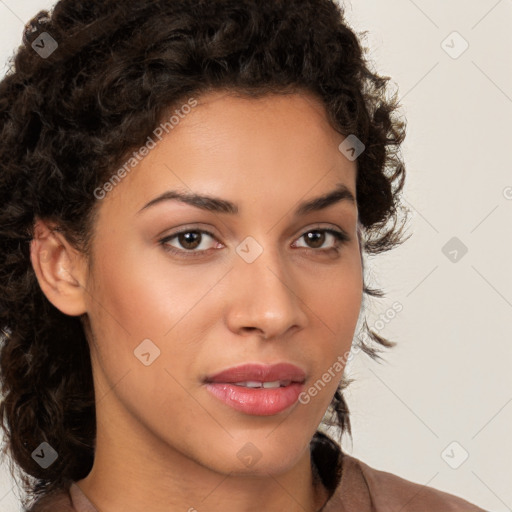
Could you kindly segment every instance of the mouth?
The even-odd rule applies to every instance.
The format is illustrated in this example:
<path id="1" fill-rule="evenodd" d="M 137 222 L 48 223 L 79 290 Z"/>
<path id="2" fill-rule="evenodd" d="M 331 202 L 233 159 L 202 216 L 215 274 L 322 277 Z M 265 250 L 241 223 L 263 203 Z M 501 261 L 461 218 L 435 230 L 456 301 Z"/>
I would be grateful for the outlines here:
<path id="1" fill-rule="evenodd" d="M 303 390 L 306 377 L 305 372 L 297 366 L 287 363 L 274 364 L 276 365 L 254 364 L 246 364 L 230 368 L 205 378 L 204 383 L 207 389 L 212 395 L 231 408 L 249 415 L 268 416 L 277 414 L 289 408 L 296 403 L 300 394 Z"/>
<path id="2" fill-rule="evenodd" d="M 284 381 L 262 382 L 253 381 L 241 382 L 235 382 L 232 384 L 242 387 L 254 388 L 258 388 L 273 389 L 281 387 L 285 387 L 291 384 L 292 380 L 288 380 Z"/>
<path id="3" fill-rule="evenodd" d="M 205 383 L 231 383 L 248 387 L 262 387 L 273 388 L 288 385 L 293 382 L 304 383 L 306 376 L 305 372 L 297 366 L 290 363 L 281 363 L 272 365 L 262 364 L 244 364 L 234 367 L 229 368 L 205 378 Z"/>

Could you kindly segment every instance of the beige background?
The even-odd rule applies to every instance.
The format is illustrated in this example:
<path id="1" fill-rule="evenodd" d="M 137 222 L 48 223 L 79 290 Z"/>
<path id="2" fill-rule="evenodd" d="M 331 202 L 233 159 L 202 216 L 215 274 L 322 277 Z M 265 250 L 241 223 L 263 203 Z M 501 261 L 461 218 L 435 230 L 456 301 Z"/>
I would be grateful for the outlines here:
<path id="1" fill-rule="evenodd" d="M 361 353 L 354 355 L 346 373 L 356 379 L 347 392 L 353 426 L 353 441 L 346 437 L 344 449 L 374 467 L 462 496 L 490 511 L 512 511 L 512 371 L 512 270 L 512 128 L 512 0 L 430 0 L 358 1 L 345 3 L 349 20 L 358 32 L 369 31 L 364 41 L 377 70 L 396 82 L 409 130 L 403 153 L 409 169 L 405 198 L 413 213 L 409 227 L 414 236 L 403 246 L 370 261 L 372 283 L 383 287 L 388 296 L 369 304 L 370 324 L 399 344 L 387 353 L 381 365 Z M 0 60 L 3 64 L 21 40 L 23 25 L 41 8 L 52 6 L 52 2 L 37 0 L 0 0 Z M 20 509 L 6 464 L 0 467 L 0 511 Z M 387 322 L 377 323 L 394 302 L 399 302 L 404 309 Z M 467 253 L 462 255 L 461 244 L 466 245 Z"/>

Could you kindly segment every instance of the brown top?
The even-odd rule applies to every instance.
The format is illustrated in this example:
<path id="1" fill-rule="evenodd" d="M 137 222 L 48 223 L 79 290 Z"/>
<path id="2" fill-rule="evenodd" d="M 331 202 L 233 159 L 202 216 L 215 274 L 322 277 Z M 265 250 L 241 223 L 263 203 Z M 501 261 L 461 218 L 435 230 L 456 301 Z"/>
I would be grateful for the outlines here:
<path id="1" fill-rule="evenodd" d="M 408 512 L 485 512 L 484 510 L 460 498 L 444 492 L 408 481 L 390 473 L 374 469 L 355 458 L 341 452 L 336 444 L 322 433 L 316 432 L 311 444 L 312 461 L 314 472 L 318 475 L 331 496 L 319 512 L 389 512 L 393 511 Z M 56 494 L 42 497 L 26 512 L 100 512 L 85 495 L 75 482 L 71 482 L 69 488 Z"/>

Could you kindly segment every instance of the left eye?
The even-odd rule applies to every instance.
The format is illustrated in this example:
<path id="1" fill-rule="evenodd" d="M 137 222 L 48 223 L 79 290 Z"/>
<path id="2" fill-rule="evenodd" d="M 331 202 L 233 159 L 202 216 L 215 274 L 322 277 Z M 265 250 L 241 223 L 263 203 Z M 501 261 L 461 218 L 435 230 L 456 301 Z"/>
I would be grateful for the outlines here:
<path id="1" fill-rule="evenodd" d="M 208 250 L 208 247 L 201 247 L 204 241 L 203 239 L 204 235 L 215 240 L 215 236 L 210 232 L 203 230 L 187 230 L 171 235 L 159 241 L 163 245 L 165 250 L 175 254 L 184 254 L 192 256 L 200 255 Z M 325 251 L 338 248 L 343 243 L 349 240 L 348 236 L 343 232 L 331 229 L 314 229 L 306 232 L 298 238 L 298 240 L 305 239 L 309 245 L 304 248 L 317 249 Z M 327 248 L 322 248 L 329 236 L 334 239 L 334 244 Z M 178 248 L 169 242 L 176 239 L 183 249 Z"/>
<path id="2" fill-rule="evenodd" d="M 327 236 L 328 235 L 334 239 L 335 243 L 331 248 L 334 249 L 338 248 L 341 243 L 348 241 L 347 235 L 343 232 L 331 229 L 314 229 L 316 230 L 311 230 L 303 234 L 299 239 L 303 239 L 305 236 L 308 243 L 313 243 L 313 247 L 309 248 L 317 249 L 324 244 Z M 323 249 L 328 251 L 329 249 Z"/>

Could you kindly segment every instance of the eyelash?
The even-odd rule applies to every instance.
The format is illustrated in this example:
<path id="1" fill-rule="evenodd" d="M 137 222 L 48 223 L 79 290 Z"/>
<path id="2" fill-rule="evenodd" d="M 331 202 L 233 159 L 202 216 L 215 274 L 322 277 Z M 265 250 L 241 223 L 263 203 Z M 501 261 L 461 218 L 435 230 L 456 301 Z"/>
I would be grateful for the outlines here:
<path id="1" fill-rule="evenodd" d="M 209 250 L 203 250 L 199 251 L 193 250 L 181 250 L 168 245 L 167 243 L 182 234 L 191 233 L 195 233 L 206 234 L 212 238 L 216 239 L 215 235 L 206 230 L 198 229 L 192 229 L 188 228 L 179 232 L 174 233 L 160 240 L 159 241 L 165 251 L 178 256 L 191 257 L 201 257 Z M 342 231 L 326 228 L 317 228 L 315 229 L 311 229 L 303 233 L 297 240 L 299 240 L 309 233 L 314 232 L 327 233 L 333 235 L 336 240 L 336 244 L 332 247 L 325 249 L 305 248 L 308 252 L 310 251 L 324 253 L 334 250 L 338 252 L 341 247 L 346 243 L 350 241 L 350 237 Z"/>

